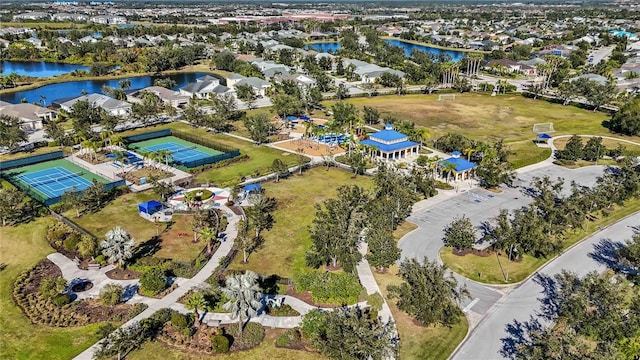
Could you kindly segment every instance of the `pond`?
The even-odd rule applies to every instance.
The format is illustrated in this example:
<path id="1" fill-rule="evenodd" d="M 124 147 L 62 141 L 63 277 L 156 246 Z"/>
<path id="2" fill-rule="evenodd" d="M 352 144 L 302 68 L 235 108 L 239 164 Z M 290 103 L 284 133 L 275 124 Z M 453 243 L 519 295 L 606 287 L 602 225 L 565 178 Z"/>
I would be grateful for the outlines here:
<path id="1" fill-rule="evenodd" d="M 34 89 L 3 94 L 0 95 L 0 100 L 12 103 L 20 103 L 22 99 L 26 99 L 28 103 L 39 102 L 44 98 L 47 105 L 56 99 L 70 98 L 82 95 L 83 90 L 87 93 L 102 93 L 102 87 L 105 85 L 118 88 L 121 80 L 131 80 L 130 90 L 139 89 L 153 85 L 154 80 L 160 78 L 170 78 L 176 81 L 177 85 L 174 89 L 176 90 L 183 87 L 189 83 L 194 82 L 196 78 L 207 75 L 218 76 L 210 74 L 200 73 L 178 73 L 180 74 L 145 76 L 105 80 L 84 80 L 58 83 L 44 86 Z"/>
<path id="2" fill-rule="evenodd" d="M 46 62 L 42 61 L 31 62 L 9 61 L 0 61 L 1 75 L 8 75 L 12 73 L 15 73 L 22 76 L 39 77 L 47 77 L 70 73 L 76 70 L 89 70 L 89 67 L 82 65 Z"/>
<path id="3" fill-rule="evenodd" d="M 432 54 L 436 56 L 440 55 L 442 53 L 449 55 L 453 61 L 458 62 L 464 57 L 464 52 L 461 51 L 441 49 L 433 47 L 405 42 L 401 40 L 390 39 L 385 40 L 385 42 L 391 45 L 403 48 L 406 56 L 410 57 L 411 51 L 415 49 Z M 340 49 L 341 44 L 336 42 L 331 42 L 327 43 L 322 43 L 308 44 L 305 48 L 315 50 L 321 52 L 334 52 Z"/>

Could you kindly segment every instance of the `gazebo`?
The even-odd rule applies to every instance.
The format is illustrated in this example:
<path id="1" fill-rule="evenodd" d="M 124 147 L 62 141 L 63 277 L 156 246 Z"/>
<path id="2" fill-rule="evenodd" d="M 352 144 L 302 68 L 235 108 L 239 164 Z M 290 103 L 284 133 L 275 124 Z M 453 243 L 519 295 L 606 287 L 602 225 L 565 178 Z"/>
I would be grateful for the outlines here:
<path id="1" fill-rule="evenodd" d="M 472 176 L 474 172 L 477 167 L 477 164 L 460 157 L 461 153 L 457 151 L 452 152 L 452 157 L 448 158 L 437 163 L 437 168 L 440 175 L 443 176 L 445 173 L 452 172 L 454 176 L 455 181 L 468 179 Z"/>
<path id="2" fill-rule="evenodd" d="M 408 136 L 395 130 L 394 129 L 392 124 L 386 124 L 384 129 L 375 133 L 370 135 L 368 139 L 362 140 L 361 139 L 360 144 L 370 147 L 371 154 L 378 159 L 381 159 L 387 161 L 400 159 L 419 154 L 420 144 L 409 140 Z"/>

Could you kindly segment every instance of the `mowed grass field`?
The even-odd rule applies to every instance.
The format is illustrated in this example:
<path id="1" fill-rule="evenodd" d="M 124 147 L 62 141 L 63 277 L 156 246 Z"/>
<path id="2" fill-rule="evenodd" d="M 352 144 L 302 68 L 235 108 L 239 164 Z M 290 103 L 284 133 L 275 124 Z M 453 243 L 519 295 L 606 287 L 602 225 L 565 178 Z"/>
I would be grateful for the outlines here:
<path id="1" fill-rule="evenodd" d="M 529 99 L 516 94 L 499 95 L 494 97 L 485 94 L 467 93 L 456 95 L 456 100 L 438 101 L 438 95 L 429 95 L 415 94 L 400 96 L 396 95 L 347 99 L 361 110 L 363 106 L 370 106 L 379 110 L 382 117 L 388 114 L 403 120 L 409 120 L 419 126 L 429 128 L 433 139 L 450 132 L 459 133 L 476 140 L 491 141 L 503 139 L 515 153 L 511 159 L 515 167 L 522 167 L 542 160 L 550 155 L 550 150 L 538 147 L 532 142 L 534 135 L 532 128 L 535 123 L 553 122 L 556 132 L 551 135 L 574 134 L 606 135 L 623 138 L 610 132 L 602 124 L 610 118 L 608 114 L 537 100 Z M 630 140 L 640 141 L 640 137 L 623 137 Z M 325 105 L 329 107 L 336 101 L 326 101 Z"/>
<path id="2" fill-rule="evenodd" d="M 305 252 L 310 248 L 311 244 L 308 228 L 312 223 L 315 213 L 315 204 L 337 196 L 337 188 L 343 185 L 357 184 L 366 188 L 372 187 L 372 181 L 370 177 L 359 176 L 353 179 L 350 172 L 334 169 L 327 170 L 322 167 L 317 167 L 304 172 L 302 176 L 293 175 L 286 179 L 282 179 L 279 183 L 271 182 L 262 184 L 267 196 L 274 197 L 278 200 L 278 207 L 274 213 L 275 223 L 271 230 L 263 232 L 264 246 L 249 256 L 248 263 L 242 264 L 242 252 L 238 253 L 231 265 L 230 269 L 249 269 L 263 275 L 276 274 L 283 277 L 292 277 L 299 272 L 307 269 L 305 262 Z"/>
<path id="3" fill-rule="evenodd" d="M 100 324 L 82 327 L 62 328 L 55 328 L 36 325 L 32 325 L 12 300 L 12 284 L 20 273 L 32 267 L 39 261 L 54 251 L 45 240 L 47 226 L 56 221 L 49 217 L 44 217 L 31 222 L 14 227 L 0 227 L 0 263 L 7 266 L 0 274 L 0 359 L 38 359 L 67 360 L 72 358 L 97 341 L 99 337 L 94 334 Z"/>

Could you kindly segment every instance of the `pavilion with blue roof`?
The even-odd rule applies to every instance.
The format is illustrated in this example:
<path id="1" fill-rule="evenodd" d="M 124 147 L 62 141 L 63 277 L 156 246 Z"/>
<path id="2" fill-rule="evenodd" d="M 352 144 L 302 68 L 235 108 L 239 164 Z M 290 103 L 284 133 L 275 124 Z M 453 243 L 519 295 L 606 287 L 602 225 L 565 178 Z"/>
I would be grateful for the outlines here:
<path id="1" fill-rule="evenodd" d="M 371 147 L 373 156 L 379 159 L 388 160 L 395 160 L 418 154 L 420 149 L 420 144 L 409 140 L 408 136 L 393 129 L 392 124 L 386 124 L 384 129 L 375 133 L 370 135 L 368 139 L 362 140 L 361 139 L 360 144 Z"/>
<path id="2" fill-rule="evenodd" d="M 463 180 L 469 179 L 474 173 L 478 165 L 476 163 L 472 162 L 460 157 L 461 153 L 457 151 L 452 152 L 452 157 L 442 160 L 438 162 L 436 167 L 439 174 L 443 177 L 449 178 L 450 174 L 447 173 L 452 173 L 454 181 Z"/>

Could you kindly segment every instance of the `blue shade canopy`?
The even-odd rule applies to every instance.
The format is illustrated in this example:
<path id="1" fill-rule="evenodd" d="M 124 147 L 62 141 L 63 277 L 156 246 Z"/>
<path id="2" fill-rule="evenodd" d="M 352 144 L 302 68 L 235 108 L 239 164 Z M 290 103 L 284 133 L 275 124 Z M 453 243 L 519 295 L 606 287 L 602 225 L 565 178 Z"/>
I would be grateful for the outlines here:
<path id="1" fill-rule="evenodd" d="M 259 184 L 249 184 L 244 187 L 244 191 L 247 192 L 257 191 L 261 190 L 261 185 Z"/>
<path id="2" fill-rule="evenodd" d="M 140 212 L 142 212 L 151 215 L 156 212 L 162 209 L 163 207 L 162 203 L 159 202 L 155 200 L 150 200 L 150 201 L 138 204 L 139 213 Z"/>
<path id="3" fill-rule="evenodd" d="M 537 136 L 538 139 L 550 139 L 552 138 L 549 134 L 543 133 L 539 134 Z"/>

